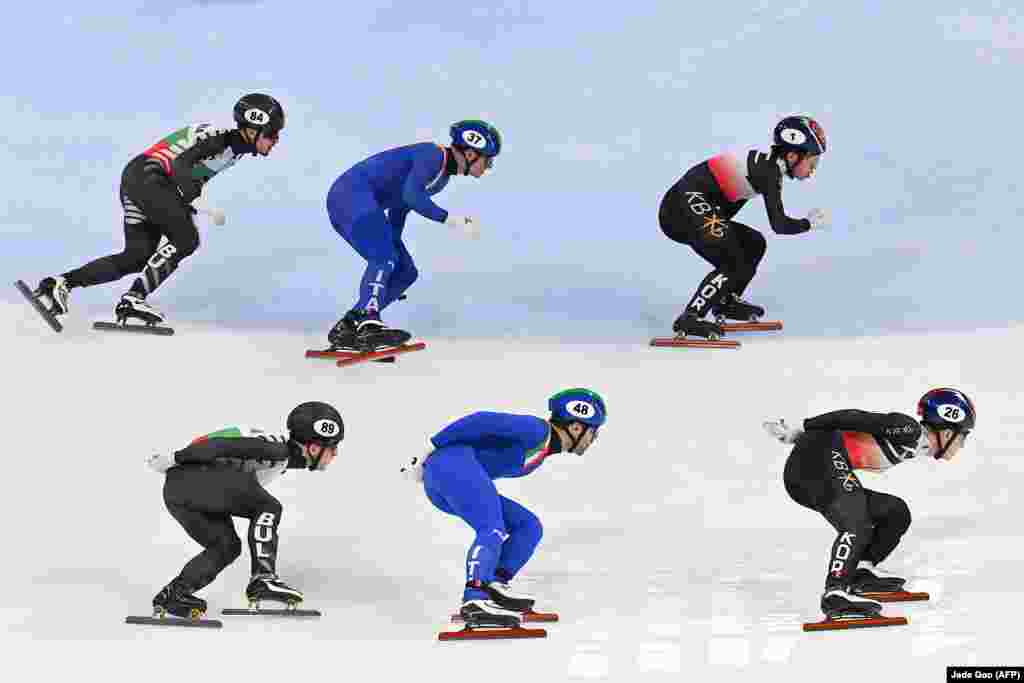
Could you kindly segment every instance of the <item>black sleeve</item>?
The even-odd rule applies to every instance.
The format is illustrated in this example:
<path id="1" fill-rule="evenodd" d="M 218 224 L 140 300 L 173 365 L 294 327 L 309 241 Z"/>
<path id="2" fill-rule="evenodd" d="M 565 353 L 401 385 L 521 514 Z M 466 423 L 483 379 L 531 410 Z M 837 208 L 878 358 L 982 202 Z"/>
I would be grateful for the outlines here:
<path id="1" fill-rule="evenodd" d="M 240 438 L 211 438 L 191 444 L 185 448 L 176 452 L 174 456 L 177 464 L 186 465 L 213 464 L 221 460 L 279 462 L 289 460 L 290 452 L 288 443 L 281 443 L 253 437 L 244 437 Z"/>
<path id="2" fill-rule="evenodd" d="M 782 172 L 775 160 L 765 153 L 754 150 L 748 154 L 748 178 L 756 192 L 760 193 L 763 197 L 771 228 L 776 234 L 797 234 L 809 231 L 812 228 L 808 219 L 794 219 L 787 216 L 784 209 L 781 196 L 782 186 Z"/>
<path id="3" fill-rule="evenodd" d="M 225 130 L 211 134 L 201 130 L 198 134 L 200 138 L 194 145 L 177 156 L 172 163 L 174 179 L 179 188 L 186 203 L 190 203 L 199 197 L 202 191 L 203 182 L 192 176 L 192 168 L 201 161 L 221 154 L 230 144 L 230 135 L 235 131 Z"/>
<path id="4" fill-rule="evenodd" d="M 831 431 L 835 430 L 865 433 L 887 440 L 898 446 L 913 447 L 917 443 L 921 433 L 921 425 L 914 417 L 900 413 L 877 413 L 852 409 L 831 412 L 805 419 L 804 424 L 805 431 Z"/>

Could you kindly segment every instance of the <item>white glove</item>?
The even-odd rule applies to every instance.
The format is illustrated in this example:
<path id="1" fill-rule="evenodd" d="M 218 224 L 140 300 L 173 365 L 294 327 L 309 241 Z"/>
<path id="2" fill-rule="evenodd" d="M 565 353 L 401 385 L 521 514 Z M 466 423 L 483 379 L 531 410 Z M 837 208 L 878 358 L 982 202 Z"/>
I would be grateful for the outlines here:
<path id="1" fill-rule="evenodd" d="M 426 460 L 436 449 L 432 442 L 428 440 L 428 448 L 424 455 L 412 458 L 410 462 L 401 468 L 400 472 L 403 477 L 414 483 L 419 483 L 423 481 L 423 467 Z"/>
<path id="2" fill-rule="evenodd" d="M 468 239 L 478 239 L 480 234 L 479 226 L 476 219 L 471 216 L 461 216 L 449 214 L 445 222 L 445 224 L 459 232 Z"/>
<path id="3" fill-rule="evenodd" d="M 777 421 L 764 422 L 763 427 L 771 436 L 780 442 L 786 444 L 793 444 L 803 433 L 802 427 L 788 426 L 783 418 Z"/>
<path id="4" fill-rule="evenodd" d="M 223 226 L 226 221 L 226 215 L 222 210 L 205 208 L 200 208 L 197 210 L 207 216 L 216 226 Z"/>
<path id="5" fill-rule="evenodd" d="M 164 473 L 169 469 L 177 464 L 172 453 L 161 453 L 151 455 L 146 458 L 146 465 L 158 473 Z"/>
<path id="6" fill-rule="evenodd" d="M 825 209 L 816 208 L 818 209 L 813 209 L 808 213 L 807 218 L 811 225 L 811 229 L 814 230 L 825 228 L 830 222 L 828 211 Z"/>

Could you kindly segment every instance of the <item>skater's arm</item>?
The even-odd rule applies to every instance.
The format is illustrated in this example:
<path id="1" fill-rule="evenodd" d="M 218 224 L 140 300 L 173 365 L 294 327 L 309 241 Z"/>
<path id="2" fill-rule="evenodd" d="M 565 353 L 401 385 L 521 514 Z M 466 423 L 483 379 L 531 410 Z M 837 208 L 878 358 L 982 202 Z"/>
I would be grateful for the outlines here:
<path id="1" fill-rule="evenodd" d="M 793 219 L 786 215 L 782 201 L 781 193 L 782 189 L 782 172 L 776 162 L 767 155 L 763 153 L 752 151 L 748 159 L 749 179 L 756 192 L 760 193 L 763 197 L 770 225 L 773 231 L 778 234 L 797 234 L 809 231 L 812 227 L 808 219 Z"/>
<path id="2" fill-rule="evenodd" d="M 920 425 L 915 418 L 901 413 L 877 413 L 852 409 L 846 409 L 827 413 L 806 419 L 804 423 L 804 431 L 819 430 L 829 431 L 833 430 L 866 433 L 892 441 L 905 441 L 909 443 L 916 443 L 921 431 Z"/>
<path id="3" fill-rule="evenodd" d="M 537 417 L 482 411 L 464 417 L 454 422 L 432 437 L 431 442 L 438 448 L 457 443 L 470 444 L 485 438 L 497 438 L 517 442 L 525 449 L 531 449 L 547 438 L 548 422 Z"/>
<path id="4" fill-rule="evenodd" d="M 403 202 L 413 211 L 429 219 L 441 223 L 445 223 L 449 213 L 433 202 L 426 189 L 444 170 L 446 154 L 443 148 L 432 146 L 423 146 L 422 151 L 418 150 L 414 153 L 413 166 L 403 186 L 402 195 Z"/>
<path id="5" fill-rule="evenodd" d="M 399 209 L 388 209 L 388 222 L 397 230 L 401 230 L 404 228 L 410 209 L 406 208 Z"/>
<path id="6" fill-rule="evenodd" d="M 220 130 L 205 126 L 198 126 L 195 133 L 195 143 L 189 148 L 179 154 L 172 163 L 174 179 L 179 188 L 186 203 L 190 203 L 200 196 L 204 182 L 208 179 L 205 167 L 201 167 L 197 172 L 193 171 L 201 161 L 222 154 L 230 144 L 230 135 L 235 131 L 229 130 Z"/>
<path id="7" fill-rule="evenodd" d="M 257 437 L 215 437 L 197 440 L 185 448 L 176 452 L 173 457 L 178 465 L 197 465 L 234 462 L 282 462 L 291 460 L 289 444 Z"/>

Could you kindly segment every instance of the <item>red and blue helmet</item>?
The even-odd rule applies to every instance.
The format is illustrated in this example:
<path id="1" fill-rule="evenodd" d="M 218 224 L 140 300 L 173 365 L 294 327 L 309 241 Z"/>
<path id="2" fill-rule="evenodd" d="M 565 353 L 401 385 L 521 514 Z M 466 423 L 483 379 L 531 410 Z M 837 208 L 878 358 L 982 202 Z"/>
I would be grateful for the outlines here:
<path id="1" fill-rule="evenodd" d="M 495 157 L 499 155 L 502 147 L 502 139 L 498 130 L 492 125 L 482 120 L 463 120 L 452 124 L 450 130 L 453 146 L 460 149 L 473 149 L 487 157 Z"/>
<path id="2" fill-rule="evenodd" d="M 922 423 L 937 430 L 950 429 L 957 433 L 967 434 L 974 429 L 976 422 L 976 410 L 974 405 L 967 395 L 958 389 L 950 388 L 935 388 L 925 393 L 918 402 L 917 412 Z"/>
<path id="3" fill-rule="evenodd" d="M 605 402 L 599 394 L 586 388 L 572 388 L 561 391 L 550 397 L 548 404 L 552 422 L 564 424 L 578 422 L 596 428 L 600 427 L 606 422 L 608 413 Z"/>

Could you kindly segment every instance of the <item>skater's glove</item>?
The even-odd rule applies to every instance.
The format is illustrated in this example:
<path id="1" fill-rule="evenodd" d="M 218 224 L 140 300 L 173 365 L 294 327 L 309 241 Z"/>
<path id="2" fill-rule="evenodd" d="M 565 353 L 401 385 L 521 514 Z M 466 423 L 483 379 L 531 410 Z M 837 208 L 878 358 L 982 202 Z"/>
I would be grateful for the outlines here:
<path id="1" fill-rule="evenodd" d="M 161 453 L 151 455 L 146 458 L 146 465 L 158 473 L 164 473 L 169 469 L 177 465 L 175 458 L 174 453 Z"/>
<path id="2" fill-rule="evenodd" d="M 445 222 L 445 224 L 460 233 L 468 239 L 478 239 L 480 235 L 479 225 L 476 219 L 471 216 L 461 216 L 449 214 Z"/>
<path id="3" fill-rule="evenodd" d="M 810 223 L 812 230 L 819 230 L 828 226 L 830 222 L 829 215 L 827 210 L 818 208 L 819 209 L 813 209 L 807 214 L 807 219 Z"/>
<path id="4" fill-rule="evenodd" d="M 763 427 L 771 436 L 780 442 L 786 444 L 793 444 L 803 433 L 802 427 L 787 425 L 784 419 L 776 421 L 764 422 Z"/>
<path id="5" fill-rule="evenodd" d="M 428 448 L 422 456 L 413 457 L 409 463 L 403 466 L 400 470 L 401 475 L 413 483 L 419 483 L 423 481 L 423 467 L 426 460 L 436 449 L 432 442 L 428 440 Z"/>

